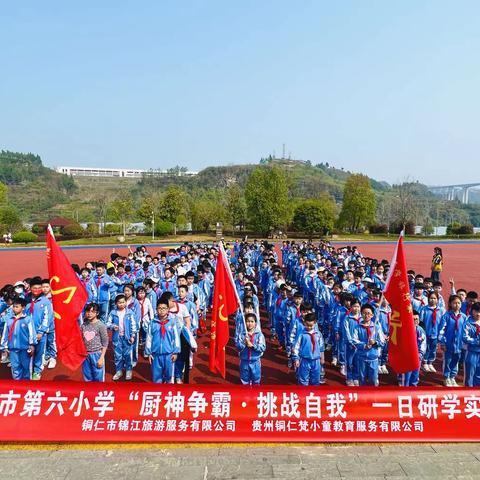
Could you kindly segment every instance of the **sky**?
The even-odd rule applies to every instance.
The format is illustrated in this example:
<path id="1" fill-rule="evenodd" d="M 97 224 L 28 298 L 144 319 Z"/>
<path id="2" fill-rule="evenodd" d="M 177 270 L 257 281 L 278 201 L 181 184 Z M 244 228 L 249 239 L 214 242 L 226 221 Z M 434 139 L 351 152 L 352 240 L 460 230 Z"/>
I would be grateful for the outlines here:
<path id="1" fill-rule="evenodd" d="M 167 168 L 179 165 L 197 171 L 208 166 L 259 162 L 259 158 L 282 153 L 282 145 L 293 158 L 327 163 L 392 183 L 407 179 L 435 185 L 480 181 L 480 173 L 474 178 L 480 151 L 479 119 L 480 105 L 480 5 L 479 1 L 415 0 L 286 1 L 282 0 L 90 1 L 34 1 L 10 2 L 0 0 L 0 149 L 38 153 L 47 166 Z"/>

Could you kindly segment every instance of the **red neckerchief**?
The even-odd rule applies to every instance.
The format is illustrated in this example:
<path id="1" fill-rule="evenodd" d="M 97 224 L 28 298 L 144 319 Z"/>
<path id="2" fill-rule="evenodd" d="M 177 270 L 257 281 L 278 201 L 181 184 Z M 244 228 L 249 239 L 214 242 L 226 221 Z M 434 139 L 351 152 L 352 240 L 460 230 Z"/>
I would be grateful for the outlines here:
<path id="1" fill-rule="evenodd" d="M 170 289 L 169 288 L 169 281 L 167 280 L 166 279 L 165 284 L 166 290 Z"/>
<path id="2" fill-rule="evenodd" d="M 368 339 L 369 341 L 371 338 L 373 333 L 370 328 L 373 325 L 362 325 L 363 327 L 366 331 Z"/>
<path id="3" fill-rule="evenodd" d="M 283 299 L 281 296 L 279 296 L 276 301 L 276 306 L 279 307 Z"/>
<path id="4" fill-rule="evenodd" d="M 255 332 L 251 333 L 251 334 L 247 332 L 247 334 L 249 337 L 251 343 L 254 344 Z M 251 358 L 252 350 L 250 347 L 248 351 L 248 355 L 249 361 Z"/>
<path id="5" fill-rule="evenodd" d="M 168 323 L 169 319 L 168 318 L 164 320 L 162 320 L 159 322 L 161 327 L 161 333 L 162 339 L 164 338 L 166 333 L 166 329 L 165 325 Z"/>
<path id="6" fill-rule="evenodd" d="M 144 303 L 145 299 L 141 300 L 143 301 L 139 301 L 141 309 L 141 318 L 143 321 L 144 313 Z"/>
<path id="7" fill-rule="evenodd" d="M 179 309 L 180 311 L 178 302 L 175 301 L 175 304 L 176 310 L 174 310 L 171 308 L 170 307 L 170 312 L 178 315 Z"/>
<path id="8" fill-rule="evenodd" d="M 471 305 L 467 304 L 466 311 L 466 315 L 469 316 L 470 314 L 471 309 Z"/>
<path id="9" fill-rule="evenodd" d="M 432 311 L 432 325 L 435 326 L 436 326 L 437 318 L 437 310 L 435 307 Z"/>
<path id="10" fill-rule="evenodd" d="M 359 315 L 356 317 L 352 315 L 351 314 L 351 318 L 353 318 L 357 323 L 358 325 L 360 322 L 360 320 L 361 316 Z"/>
<path id="11" fill-rule="evenodd" d="M 452 317 L 455 321 L 455 332 L 459 331 L 458 330 L 458 323 L 461 317 L 461 313 L 456 314 L 455 316 L 452 311 L 451 315 L 451 319 Z"/>
<path id="12" fill-rule="evenodd" d="M 312 354 L 315 353 L 316 347 L 315 335 L 315 331 L 311 331 L 313 332 L 307 332 L 307 333 L 310 337 L 311 342 L 312 346 Z"/>
<path id="13" fill-rule="evenodd" d="M 15 316 L 11 325 L 8 332 L 8 339 L 10 343 L 12 340 L 15 327 L 17 321 L 24 317 L 23 316 L 17 317 Z"/>
<path id="14" fill-rule="evenodd" d="M 101 277 L 97 277 L 96 282 L 96 286 L 98 289 L 101 283 Z"/>
<path id="15" fill-rule="evenodd" d="M 301 314 L 300 309 L 300 307 L 296 305 L 294 305 L 296 309 L 296 318 L 300 318 Z"/>
<path id="16" fill-rule="evenodd" d="M 478 336 L 480 335 L 480 324 L 475 323 L 474 325 L 475 325 L 477 337 Z"/>

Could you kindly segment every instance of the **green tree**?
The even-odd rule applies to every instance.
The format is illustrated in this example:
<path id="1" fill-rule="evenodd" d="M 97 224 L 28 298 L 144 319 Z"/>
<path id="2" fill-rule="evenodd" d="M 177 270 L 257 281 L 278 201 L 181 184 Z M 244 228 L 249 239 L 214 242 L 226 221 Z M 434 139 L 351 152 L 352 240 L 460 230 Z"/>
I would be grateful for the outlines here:
<path id="1" fill-rule="evenodd" d="M 181 222 L 187 213 L 187 199 L 184 190 L 174 185 L 170 185 L 162 197 L 160 205 L 160 218 L 174 224 L 174 233 L 176 233 L 176 225 Z"/>
<path id="2" fill-rule="evenodd" d="M 225 203 L 226 217 L 232 226 L 232 234 L 234 234 L 235 228 L 238 224 L 242 229 L 244 226 L 247 214 L 247 207 L 245 198 L 238 184 L 234 183 L 229 186 L 225 194 Z"/>
<path id="3" fill-rule="evenodd" d="M 20 215 L 18 211 L 14 206 L 10 205 L 6 205 L 0 208 L 0 224 L 2 227 L 4 229 L 11 232 L 15 232 L 22 229 L 23 225 L 22 226 L 22 221 Z"/>
<path id="4" fill-rule="evenodd" d="M 153 221 L 160 218 L 159 214 L 160 210 L 160 199 L 158 195 L 154 193 L 148 195 L 143 197 L 140 202 L 140 206 L 137 211 L 137 215 L 145 224 L 151 226 Z"/>
<path id="5" fill-rule="evenodd" d="M 375 194 L 373 190 L 368 177 L 361 174 L 354 174 L 349 177 L 345 184 L 344 189 L 342 209 L 340 214 L 339 221 L 340 226 L 346 228 L 352 233 L 359 231 L 359 229 L 373 223 L 375 218 L 376 203 Z"/>
<path id="6" fill-rule="evenodd" d="M 7 200 L 7 194 L 8 190 L 6 185 L 4 183 L 0 182 L 0 204 L 4 204 Z"/>
<path id="7" fill-rule="evenodd" d="M 111 203 L 110 208 L 111 214 L 113 218 L 117 221 L 121 222 L 123 231 L 123 236 L 127 235 L 126 234 L 126 224 L 131 218 L 134 212 L 133 205 L 133 201 L 132 196 L 128 190 L 120 192 L 115 200 Z"/>
<path id="8" fill-rule="evenodd" d="M 258 231 L 265 235 L 274 229 L 283 228 L 289 223 L 290 215 L 288 200 L 288 188 L 286 176 L 282 170 L 277 166 L 271 167 L 258 167 L 253 170 L 248 179 L 245 188 L 245 197 L 250 226 L 256 231 Z"/>
<path id="9" fill-rule="evenodd" d="M 303 232 L 311 238 L 315 234 L 326 234 L 333 229 L 336 215 L 336 208 L 333 199 L 328 195 L 324 195 L 319 199 L 310 199 L 301 201 L 295 209 L 293 219 L 293 225 L 295 230 Z"/>

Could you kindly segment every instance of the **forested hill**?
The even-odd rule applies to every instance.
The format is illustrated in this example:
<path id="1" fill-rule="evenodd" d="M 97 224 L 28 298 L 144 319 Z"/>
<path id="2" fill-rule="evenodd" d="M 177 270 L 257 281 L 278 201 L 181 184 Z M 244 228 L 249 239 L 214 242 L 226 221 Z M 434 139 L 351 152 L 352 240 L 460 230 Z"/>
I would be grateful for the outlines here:
<path id="1" fill-rule="evenodd" d="M 232 184 L 236 184 L 243 190 L 251 173 L 258 165 L 250 164 L 207 167 L 194 176 L 145 177 L 141 179 L 90 178 L 72 177 L 58 173 L 43 165 L 40 156 L 31 153 L 27 154 L 7 151 L 0 151 L 0 182 L 7 184 L 9 203 L 18 209 L 24 221 L 41 221 L 52 215 L 74 216 L 81 221 L 94 221 L 97 216 L 96 210 L 102 198 L 114 198 L 120 190 L 129 192 L 136 204 L 143 197 L 145 192 L 161 192 L 171 185 L 179 186 L 195 198 L 222 198 L 222 192 Z M 279 166 L 285 171 L 288 180 L 289 197 L 293 199 L 318 197 L 323 192 L 331 194 L 337 202 L 341 201 L 345 182 L 352 173 L 323 164 L 313 165 L 309 162 L 284 159 L 275 159 L 271 158 L 260 160 L 260 165 L 273 164 Z M 371 180 L 373 188 L 379 193 L 389 188 L 388 184 Z"/>
<path id="2" fill-rule="evenodd" d="M 292 198 L 307 198 L 316 197 L 319 193 L 326 192 L 332 195 L 337 202 L 341 201 L 343 193 L 343 185 L 352 173 L 343 170 L 334 168 L 326 164 L 318 164 L 314 166 L 310 162 L 306 162 L 284 159 L 264 159 L 259 164 L 268 164 L 280 166 L 286 172 L 289 185 L 289 193 Z M 206 167 L 196 177 L 145 177 L 140 183 L 146 187 L 164 188 L 172 184 L 191 189 L 223 189 L 235 182 L 243 189 L 251 173 L 258 165 L 252 164 Z M 371 179 L 372 186 L 378 193 L 389 189 L 389 184 Z"/>
<path id="3" fill-rule="evenodd" d="M 8 197 L 9 203 L 15 206 L 27 220 L 32 215 L 43 214 L 56 205 L 68 202 L 71 196 L 77 189 L 73 178 L 56 172 L 48 167 L 43 166 L 41 159 L 38 155 L 13 152 L 1 150 L 0 155 L 0 182 L 8 186 Z"/>

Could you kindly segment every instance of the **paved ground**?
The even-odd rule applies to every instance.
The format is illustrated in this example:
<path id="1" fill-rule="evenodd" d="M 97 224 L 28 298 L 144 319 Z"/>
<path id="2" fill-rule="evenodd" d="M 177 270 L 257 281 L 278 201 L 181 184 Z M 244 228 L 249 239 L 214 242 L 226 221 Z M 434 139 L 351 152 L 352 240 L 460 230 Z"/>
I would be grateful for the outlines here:
<path id="1" fill-rule="evenodd" d="M 118 480 L 123 478 L 147 480 L 151 479 L 200 480 L 231 479 L 276 479 L 295 480 L 329 478 L 367 478 L 372 479 L 429 478 L 480 479 L 480 449 L 478 444 L 411 444 L 377 445 L 335 445 L 263 446 L 181 447 L 128 446 L 121 448 L 111 446 L 89 447 L 60 447 L 52 446 L 34 449 L 30 447 L 3 447 L 0 451 L 0 475 L 2 479 L 77 479 L 86 480 L 114 478 Z"/>

